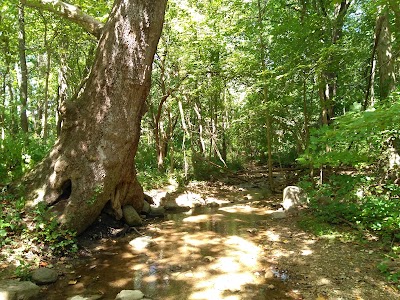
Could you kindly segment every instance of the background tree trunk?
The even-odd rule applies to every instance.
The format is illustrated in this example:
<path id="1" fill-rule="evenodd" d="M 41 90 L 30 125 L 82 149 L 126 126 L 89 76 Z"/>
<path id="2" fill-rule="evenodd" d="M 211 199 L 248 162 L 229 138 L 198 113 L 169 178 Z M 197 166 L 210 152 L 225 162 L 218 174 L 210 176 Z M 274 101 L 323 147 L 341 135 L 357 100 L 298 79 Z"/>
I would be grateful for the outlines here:
<path id="1" fill-rule="evenodd" d="M 63 120 L 63 125 L 60 137 L 50 154 L 27 178 L 28 185 L 33 192 L 34 204 L 43 200 L 59 214 L 59 219 L 63 226 L 81 233 L 94 221 L 109 200 L 116 217 L 122 218 L 122 205 L 130 204 L 140 211 L 143 204 L 143 191 L 137 180 L 134 165 L 134 158 L 137 150 L 140 133 L 140 122 L 145 109 L 144 104 L 149 91 L 152 62 L 161 32 L 166 4 L 166 0 L 116 0 L 114 6 L 99 42 L 93 67 L 82 93 L 75 100 L 67 102 L 61 109 Z"/>
<path id="2" fill-rule="evenodd" d="M 25 30 L 24 11 L 24 7 L 21 3 L 18 8 L 19 10 L 18 18 L 19 28 L 19 46 L 20 72 L 20 102 L 21 106 L 20 119 L 20 123 L 22 131 L 26 133 L 28 132 L 28 123 L 27 110 L 28 88 L 28 75 L 25 48 L 26 50 L 25 39 Z"/>
<path id="3" fill-rule="evenodd" d="M 391 46 L 392 42 L 391 32 L 390 32 L 387 12 L 384 12 L 383 15 L 379 16 L 376 23 L 376 36 L 378 37 L 377 46 L 377 58 L 379 70 L 379 88 L 380 96 L 381 100 L 388 98 L 389 94 L 394 90 L 395 86 L 395 81 L 394 62 L 392 48 Z"/>
<path id="4" fill-rule="evenodd" d="M 43 106 L 42 104 L 43 110 L 43 115 L 41 119 L 42 124 L 41 125 L 41 137 L 45 143 L 48 137 L 48 116 L 49 84 L 49 80 L 51 69 L 51 58 L 52 52 L 47 35 L 48 33 L 47 34 L 48 28 L 47 23 L 44 19 L 45 32 L 44 37 L 44 46 L 46 50 L 46 61 L 45 78 L 44 97 Z"/>
<path id="5" fill-rule="evenodd" d="M 337 93 L 337 75 L 338 68 L 335 64 L 335 53 L 330 53 L 327 58 L 328 63 L 326 69 L 322 73 L 320 77 L 319 92 L 321 107 L 321 120 L 323 125 L 329 125 L 334 117 L 335 98 Z M 342 0 L 336 4 L 334 15 L 332 21 L 327 15 L 324 7 L 321 1 L 321 6 L 322 12 L 328 20 L 328 24 L 332 24 L 331 42 L 332 46 L 338 43 L 342 35 L 345 19 L 352 1 L 353 0 Z"/>
<path id="6" fill-rule="evenodd" d="M 271 115 L 270 111 L 269 102 L 268 88 L 266 83 L 264 83 L 262 89 L 262 96 L 265 103 L 266 107 L 265 117 L 266 121 L 265 125 L 266 129 L 266 136 L 268 156 L 268 181 L 270 190 L 273 191 L 274 189 L 273 171 L 272 146 L 272 132 Z M 264 32 L 263 19 L 263 9 L 261 5 L 261 1 L 258 0 L 257 4 L 258 12 L 258 16 L 259 36 L 259 40 L 261 64 L 261 68 L 263 72 L 267 71 L 266 58 L 265 49 L 266 49 L 264 40 L 262 32 Z"/>
<path id="7" fill-rule="evenodd" d="M 64 35 L 61 40 L 61 44 L 60 46 L 63 50 L 60 55 L 60 64 L 58 72 L 58 85 L 57 102 L 56 121 L 57 119 L 56 129 L 57 137 L 59 137 L 61 133 L 62 123 L 63 122 L 60 108 L 65 106 L 67 99 L 67 91 L 68 87 L 67 78 L 67 56 L 66 52 L 68 47 L 68 43 L 66 38 Z"/>

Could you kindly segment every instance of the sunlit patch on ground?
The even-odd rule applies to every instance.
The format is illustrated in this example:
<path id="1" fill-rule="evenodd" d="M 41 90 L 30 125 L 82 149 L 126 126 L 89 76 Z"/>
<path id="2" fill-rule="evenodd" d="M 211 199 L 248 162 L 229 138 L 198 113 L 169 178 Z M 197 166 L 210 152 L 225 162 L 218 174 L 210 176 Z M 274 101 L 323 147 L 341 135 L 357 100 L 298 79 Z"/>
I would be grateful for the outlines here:
<path id="1" fill-rule="evenodd" d="M 247 205 L 235 205 L 233 206 L 220 208 L 220 210 L 225 211 L 231 213 L 239 213 L 254 214 L 262 216 L 267 215 L 268 215 L 274 212 L 274 210 L 270 210 L 263 208 L 251 207 L 253 206 Z"/>

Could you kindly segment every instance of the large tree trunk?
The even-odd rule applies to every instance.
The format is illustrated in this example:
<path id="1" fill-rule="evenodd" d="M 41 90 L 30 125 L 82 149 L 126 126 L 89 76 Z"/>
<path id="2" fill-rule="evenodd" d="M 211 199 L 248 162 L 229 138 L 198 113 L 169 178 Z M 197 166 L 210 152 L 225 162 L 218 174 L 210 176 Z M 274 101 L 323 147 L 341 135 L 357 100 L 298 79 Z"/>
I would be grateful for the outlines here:
<path id="1" fill-rule="evenodd" d="M 122 218 L 121 206 L 130 204 L 139 210 L 143 204 L 143 191 L 137 180 L 134 165 L 134 158 L 137 150 L 140 133 L 140 123 L 144 110 L 144 103 L 149 91 L 152 61 L 162 29 L 166 0 L 116 0 L 114 6 L 99 42 L 94 64 L 82 94 L 72 101 L 67 102 L 63 109 L 63 127 L 58 141 L 49 155 L 28 178 L 29 187 L 34 190 L 34 204 L 43 200 L 56 211 L 63 226 L 81 233 L 94 221 L 109 200 L 117 218 Z"/>

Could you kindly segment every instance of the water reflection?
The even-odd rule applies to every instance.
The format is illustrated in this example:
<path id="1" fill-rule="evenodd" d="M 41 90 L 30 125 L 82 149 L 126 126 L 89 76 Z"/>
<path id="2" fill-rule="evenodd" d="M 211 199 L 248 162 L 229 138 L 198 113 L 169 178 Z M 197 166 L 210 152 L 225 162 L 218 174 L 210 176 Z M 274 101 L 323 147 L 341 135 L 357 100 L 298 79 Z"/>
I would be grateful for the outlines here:
<path id="1" fill-rule="evenodd" d="M 48 292 L 48 299 L 62 299 L 79 294 L 101 294 L 103 299 L 114 299 L 116 294 L 123 289 L 140 289 L 148 298 L 165 300 L 172 299 L 238 299 L 296 299 L 287 295 L 287 288 L 280 273 L 279 279 L 263 276 L 271 267 L 262 259 L 265 255 L 263 245 L 253 233 L 258 223 L 266 220 L 268 216 L 260 211 L 253 213 L 249 207 L 244 212 L 237 209 L 197 208 L 188 213 L 171 214 L 157 224 L 148 225 L 145 236 L 131 236 L 108 242 L 94 256 L 91 260 L 82 262 L 72 274 L 67 274 L 65 279 L 56 283 L 56 294 L 52 288 Z M 70 286 L 66 284 L 71 276 L 79 276 L 79 285 Z"/>

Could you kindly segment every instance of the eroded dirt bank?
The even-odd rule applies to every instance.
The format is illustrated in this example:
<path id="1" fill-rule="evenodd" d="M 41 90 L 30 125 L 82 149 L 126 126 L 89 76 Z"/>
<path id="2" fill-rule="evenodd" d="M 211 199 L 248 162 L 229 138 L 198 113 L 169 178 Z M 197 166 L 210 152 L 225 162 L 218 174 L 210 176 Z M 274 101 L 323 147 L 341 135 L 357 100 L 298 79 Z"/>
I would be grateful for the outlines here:
<path id="1" fill-rule="evenodd" d="M 382 253 L 374 242 L 367 243 L 345 242 L 333 237 L 317 237 L 301 229 L 297 224 L 304 212 L 297 215 L 283 215 L 275 213 L 281 198 L 280 194 L 269 194 L 262 171 L 251 173 L 243 173 L 241 178 L 232 178 L 222 182 L 199 182 L 191 184 L 185 191 L 176 192 L 170 191 L 167 200 L 193 206 L 203 205 L 184 212 L 167 215 L 163 218 L 152 220 L 145 226 L 118 238 L 90 240 L 90 235 L 86 236 L 87 240 L 82 242 L 84 247 L 78 260 L 59 262 L 62 277 L 54 284 L 42 289 L 42 294 L 47 299 L 64 299 L 76 295 L 96 295 L 102 299 L 114 299 L 116 294 L 123 289 L 139 289 L 150 299 L 302 299 L 380 299 L 385 300 L 400 299 L 398 291 L 386 283 L 375 266 L 382 260 Z M 165 190 L 151 191 L 156 201 L 165 195 Z M 277 179 L 283 184 L 286 179 Z"/>

